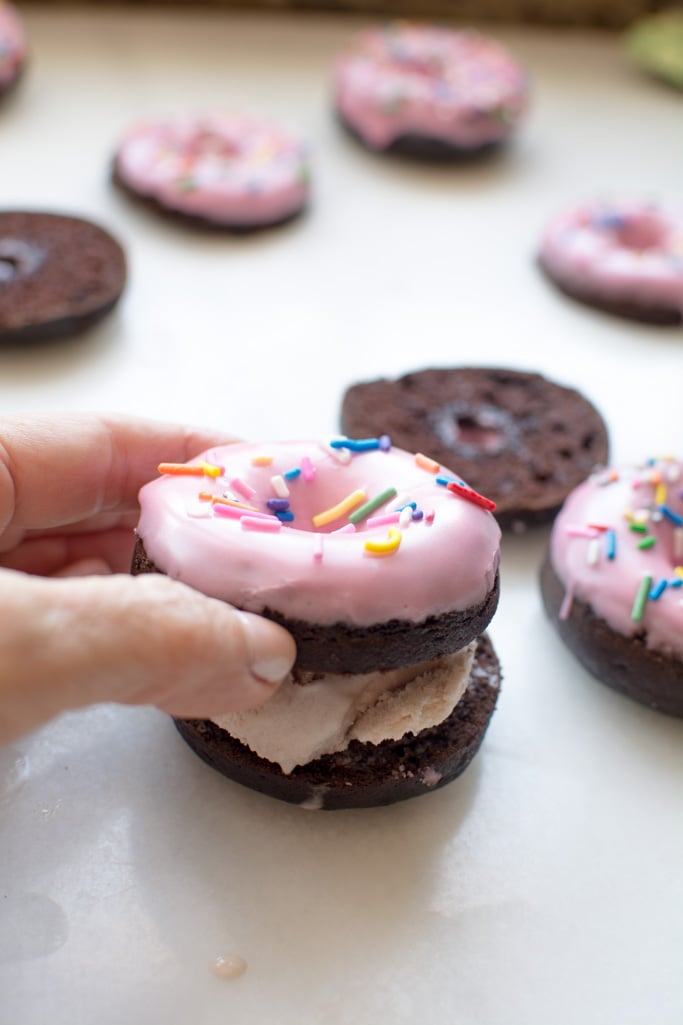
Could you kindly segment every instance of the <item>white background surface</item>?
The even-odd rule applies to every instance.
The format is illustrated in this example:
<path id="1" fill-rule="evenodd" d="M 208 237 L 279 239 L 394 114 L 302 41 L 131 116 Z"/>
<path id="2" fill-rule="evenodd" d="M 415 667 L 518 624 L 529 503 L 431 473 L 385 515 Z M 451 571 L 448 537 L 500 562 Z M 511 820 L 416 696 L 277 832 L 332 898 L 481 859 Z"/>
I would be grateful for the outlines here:
<path id="1" fill-rule="evenodd" d="M 495 29 L 531 69 L 534 97 L 529 119 L 506 157 L 480 167 L 422 167 L 369 156 L 341 134 L 329 113 L 328 62 L 358 22 L 333 18 L 115 11 L 58 13 L 33 7 L 26 12 L 33 60 L 20 90 L 0 111 L 0 201 L 3 206 L 69 212 L 92 217 L 118 234 L 130 257 L 130 283 L 117 313 L 82 339 L 0 352 L 0 412 L 111 409 L 212 424 L 251 439 L 334 433 L 343 390 L 351 382 L 432 365 L 487 364 L 536 369 L 585 391 L 607 419 L 616 461 L 681 450 L 683 332 L 623 322 L 572 303 L 552 291 L 533 266 L 537 239 L 548 216 L 576 199 L 625 196 L 682 206 L 683 96 L 643 77 L 628 64 L 617 37 Z M 640 707 L 592 681 L 565 651 L 542 614 L 535 580 L 548 532 L 504 539 L 501 604 L 490 631 L 505 670 L 504 690 L 482 751 L 459 782 L 417 801 L 374 811 L 310 814 L 243 790 L 204 767 L 159 712 L 105 707 L 65 717 L 0 754 L 0 1023 L 100 1025 L 257 1023 L 299 1025 L 426 1022 L 430 1025 L 679 1025 L 682 1017 L 683 724 Z M 132 206 L 107 184 L 114 143 L 130 121 L 141 115 L 200 110 L 232 106 L 276 117 L 310 140 L 315 197 L 308 217 L 258 238 L 207 237 Z M 236 982 L 214 978 L 209 962 L 227 952 L 244 956 L 249 970 Z"/>

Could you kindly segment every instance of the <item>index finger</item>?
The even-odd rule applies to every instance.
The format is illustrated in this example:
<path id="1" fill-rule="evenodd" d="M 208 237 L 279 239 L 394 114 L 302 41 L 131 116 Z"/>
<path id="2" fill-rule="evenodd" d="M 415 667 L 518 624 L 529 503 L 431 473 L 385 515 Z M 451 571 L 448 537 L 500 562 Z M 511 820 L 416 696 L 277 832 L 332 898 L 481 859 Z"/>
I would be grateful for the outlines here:
<path id="1" fill-rule="evenodd" d="M 114 512 L 123 514 L 137 509 L 137 494 L 142 485 L 157 475 L 157 466 L 161 461 L 184 462 L 210 446 L 236 440 L 214 431 L 139 418 L 105 415 L 67 413 L 0 418 L 0 549 L 6 550 L 14 546 L 27 531 L 52 529 Z"/>

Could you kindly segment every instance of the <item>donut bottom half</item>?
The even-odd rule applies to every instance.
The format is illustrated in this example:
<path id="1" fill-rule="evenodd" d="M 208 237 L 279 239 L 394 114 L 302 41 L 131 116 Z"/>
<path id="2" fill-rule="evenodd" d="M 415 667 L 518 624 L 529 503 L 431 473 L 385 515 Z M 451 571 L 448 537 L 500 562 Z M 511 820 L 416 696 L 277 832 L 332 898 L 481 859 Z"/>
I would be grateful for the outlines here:
<path id="1" fill-rule="evenodd" d="M 115 188 L 139 206 L 178 224 L 215 234 L 246 235 L 258 234 L 269 229 L 285 225 L 304 215 L 308 205 L 306 201 L 294 209 L 277 216 L 260 220 L 241 222 L 229 220 L 222 220 L 196 214 L 172 207 L 150 194 L 144 194 L 128 183 L 118 170 L 114 161 L 111 172 L 111 180 Z"/>
<path id="2" fill-rule="evenodd" d="M 235 782 L 283 801 L 312 810 L 329 810 L 371 807 L 392 804 L 440 788 L 453 780 L 465 770 L 480 747 L 496 705 L 501 683 L 501 669 L 489 637 L 482 635 L 478 640 L 467 689 L 447 720 L 414 735 L 409 733 L 399 740 L 386 740 L 376 745 L 353 740 L 346 750 L 322 756 L 286 774 L 274 763 L 261 757 L 210 720 L 175 719 L 178 731 L 191 748 L 210 766 Z"/>
<path id="3" fill-rule="evenodd" d="M 549 281 L 562 293 L 572 299 L 607 313 L 644 323 L 666 326 L 680 325 L 683 320 L 683 312 L 677 307 L 642 302 L 626 294 L 618 297 L 608 296 L 596 289 L 578 287 L 553 272 L 541 255 L 537 261 L 539 267 Z"/>
<path id="4" fill-rule="evenodd" d="M 500 589 L 499 574 L 495 575 L 494 585 L 479 605 L 431 616 L 419 623 L 396 619 L 359 627 L 340 622 L 327 625 L 290 618 L 270 609 L 265 608 L 261 614 L 286 628 L 294 638 L 297 649 L 297 669 L 317 672 L 360 674 L 418 664 L 460 650 L 485 631 L 497 608 Z M 146 553 L 142 539 L 137 538 L 131 569 L 133 575 L 160 571 Z"/>
<path id="5" fill-rule="evenodd" d="M 460 145 L 432 136 L 407 133 L 399 136 L 384 148 L 378 148 L 370 144 L 359 129 L 337 109 L 335 112 L 337 120 L 343 130 L 367 151 L 377 154 L 383 154 L 436 164 L 454 164 L 483 161 L 499 155 L 505 148 L 508 141 L 507 137 L 470 146 Z"/>
<path id="6" fill-rule="evenodd" d="M 652 709 L 672 716 L 683 717 L 683 661 L 647 647 L 645 633 L 629 637 L 615 631 L 602 619 L 597 616 L 589 605 L 574 598 L 567 619 L 560 619 L 560 610 L 565 597 L 565 588 L 547 556 L 540 573 L 540 586 L 546 612 L 555 625 L 562 639 L 586 669 L 599 680 L 617 691 Z"/>

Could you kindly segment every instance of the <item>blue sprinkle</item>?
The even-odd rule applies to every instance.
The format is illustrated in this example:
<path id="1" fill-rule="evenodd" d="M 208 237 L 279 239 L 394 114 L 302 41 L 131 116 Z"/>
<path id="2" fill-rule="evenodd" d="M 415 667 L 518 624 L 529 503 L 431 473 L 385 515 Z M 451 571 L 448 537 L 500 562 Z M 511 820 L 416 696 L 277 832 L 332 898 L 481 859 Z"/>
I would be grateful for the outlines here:
<path id="1" fill-rule="evenodd" d="M 290 506 L 289 499 L 278 497 L 276 498 L 271 498 L 266 501 L 266 504 L 269 509 L 274 512 L 284 512 L 288 510 Z"/>
<path id="2" fill-rule="evenodd" d="M 616 532 L 612 529 L 606 530 L 606 557 L 609 559 L 614 559 L 616 554 Z"/>
<path id="3" fill-rule="evenodd" d="M 294 519 L 294 515 L 291 511 L 287 510 L 281 510 L 274 513 L 280 521 L 285 522 L 292 522 Z"/>
<path id="4" fill-rule="evenodd" d="M 283 473 L 283 477 L 287 480 L 292 480 L 297 478 L 302 472 L 300 467 L 295 467 Z"/>
<path id="5" fill-rule="evenodd" d="M 667 587 L 667 583 L 666 579 L 661 579 L 649 593 L 649 599 L 655 601 L 659 598 L 666 588 Z"/>
<path id="6" fill-rule="evenodd" d="M 380 440 L 377 438 L 370 438 L 368 439 L 360 439 L 356 440 L 350 439 L 335 439 L 330 442 L 330 447 L 336 449 L 346 449 L 352 452 L 361 452 L 375 450 L 380 448 Z"/>
<path id="7" fill-rule="evenodd" d="M 456 482 L 459 486 L 464 487 L 464 482 L 456 478 L 452 477 L 447 477 L 439 475 L 435 477 L 436 483 L 443 486 L 447 486 L 451 482 Z"/>
<path id="8" fill-rule="evenodd" d="M 396 512 L 402 512 L 406 508 L 411 508 L 412 510 L 416 510 L 418 504 L 414 501 L 411 501 L 394 510 Z"/>
<path id="9" fill-rule="evenodd" d="M 625 226 L 625 219 L 617 213 L 605 213 L 594 216 L 593 222 L 596 227 L 610 230 L 621 231 Z"/>
<path id="10" fill-rule="evenodd" d="M 389 436 L 385 434 L 380 436 L 379 441 L 379 446 L 380 450 L 386 452 L 390 450 L 391 446 L 391 440 Z"/>
<path id="11" fill-rule="evenodd" d="M 677 526 L 683 526 L 683 518 L 672 510 L 666 505 L 662 505 L 659 507 L 662 514 L 674 524 Z"/>
<path id="12" fill-rule="evenodd" d="M 423 519 L 424 515 L 423 510 L 419 509 L 415 509 L 412 515 L 411 519 L 414 521 L 419 521 Z M 683 583 L 683 579 L 681 582 Z"/>
<path id="13" fill-rule="evenodd" d="M 683 587 L 683 578 L 677 577 L 670 581 L 669 582 L 669 586 L 672 588 L 678 588 Z"/>

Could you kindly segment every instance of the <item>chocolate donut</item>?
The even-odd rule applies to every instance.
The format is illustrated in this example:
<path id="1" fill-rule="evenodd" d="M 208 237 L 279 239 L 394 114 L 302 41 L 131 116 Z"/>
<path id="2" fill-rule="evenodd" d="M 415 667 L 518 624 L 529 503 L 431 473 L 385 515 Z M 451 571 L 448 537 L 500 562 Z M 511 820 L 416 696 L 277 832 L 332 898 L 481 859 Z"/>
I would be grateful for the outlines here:
<path id="1" fill-rule="evenodd" d="M 0 342 L 22 342 L 78 334 L 94 324 L 113 308 L 119 299 L 126 282 L 126 262 L 122 247 L 110 234 L 91 222 L 70 216 L 33 212 L 0 212 Z"/>
<path id="2" fill-rule="evenodd" d="M 133 573 L 160 571 L 241 609 L 273 618 L 291 630 L 297 643 L 297 660 L 292 674 L 263 708 L 219 718 L 213 725 L 180 723 L 181 732 L 206 760 L 249 785 L 264 775 L 271 781 L 258 788 L 298 803 L 315 799 L 320 790 L 318 759 L 333 755 L 325 770 L 336 780 L 343 763 L 351 773 L 338 795 L 325 800 L 325 807 L 341 807 L 358 782 L 356 759 L 344 754 L 353 742 L 374 748 L 389 740 L 388 764 L 410 733 L 429 759 L 426 782 L 395 786 L 406 775 L 384 769 L 366 803 L 386 803 L 448 781 L 462 770 L 478 745 L 494 706 L 501 674 L 489 643 L 480 640 L 498 601 L 499 529 L 490 511 L 492 503 L 424 454 L 412 455 L 395 448 L 385 435 L 374 439 L 229 445 L 210 450 L 188 464 L 161 464 L 162 476 L 140 492 L 141 511 Z M 476 722 L 476 729 L 447 727 L 448 753 L 439 760 L 423 732 L 448 721 L 474 681 L 481 698 L 461 708 L 455 721 Z M 224 758 L 215 753 L 222 731 L 231 736 Z M 352 805 L 364 803 L 363 793 L 354 793 Z M 305 776 L 311 763 L 316 763 L 310 780 Z"/>
<path id="3" fill-rule="evenodd" d="M 551 521 L 569 492 L 596 466 L 605 462 L 608 454 L 607 430 L 599 413 L 580 393 L 537 374 L 501 368 L 470 367 L 462 368 L 433 368 L 410 373 L 396 379 L 380 379 L 351 385 L 343 396 L 340 428 L 351 436 L 359 437 L 386 431 L 397 445 L 429 452 L 437 461 L 455 468 L 476 489 L 496 502 L 495 516 L 503 529 L 516 529 Z"/>
<path id="4" fill-rule="evenodd" d="M 546 611 L 568 647 L 596 678 L 654 710 L 683 717 L 683 461 L 672 459 L 653 459 L 642 465 L 601 469 L 571 493 L 555 522 L 540 582 Z"/>

